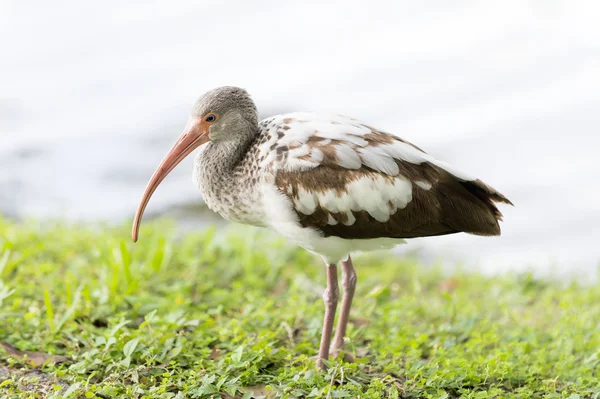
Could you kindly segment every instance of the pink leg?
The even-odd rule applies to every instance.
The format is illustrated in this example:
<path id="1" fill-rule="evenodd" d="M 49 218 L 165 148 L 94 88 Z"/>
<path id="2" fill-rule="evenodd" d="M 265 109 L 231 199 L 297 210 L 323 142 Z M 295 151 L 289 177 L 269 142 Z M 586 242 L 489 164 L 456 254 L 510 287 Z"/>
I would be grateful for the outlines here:
<path id="1" fill-rule="evenodd" d="M 325 305 L 325 312 L 323 324 L 322 335 L 317 363 L 317 367 L 324 369 L 327 367 L 323 364 L 323 359 L 327 359 L 329 355 L 330 346 L 333 327 L 339 294 L 337 275 L 337 268 L 335 264 L 331 264 L 327 266 L 327 287 L 323 294 L 323 298 Z"/>
<path id="2" fill-rule="evenodd" d="M 355 291 L 355 288 L 357 280 L 357 276 L 350 257 L 349 256 L 347 261 L 341 262 L 343 276 L 342 285 L 344 290 L 342 300 L 341 309 L 341 313 L 339 318 L 335 336 L 333 343 L 333 351 L 340 351 L 344 346 L 344 339 L 349 318 L 350 309 Z"/>

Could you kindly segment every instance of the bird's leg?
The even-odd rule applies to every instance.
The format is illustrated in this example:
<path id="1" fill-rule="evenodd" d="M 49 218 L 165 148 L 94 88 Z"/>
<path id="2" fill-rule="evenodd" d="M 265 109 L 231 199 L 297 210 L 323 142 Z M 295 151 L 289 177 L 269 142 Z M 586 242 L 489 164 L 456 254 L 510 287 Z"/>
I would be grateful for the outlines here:
<path id="1" fill-rule="evenodd" d="M 346 261 L 341 262 L 343 276 L 342 279 L 342 285 L 344 289 L 341 306 L 341 310 L 332 347 L 332 353 L 339 352 L 344 346 L 344 339 L 349 318 L 349 315 L 357 281 L 357 275 L 352 263 L 350 256 Z"/>
<path id="2" fill-rule="evenodd" d="M 336 264 L 329 264 L 327 267 L 327 287 L 323 294 L 323 298 L 325 306 L 325 310 L 319 354 L 317 360 L 317 368 L 326 369 L 323 359 L 327 359 L 329 354 L 333 325 L 339 296 L 339 292 L 337 276 L 337 269 Z"/>

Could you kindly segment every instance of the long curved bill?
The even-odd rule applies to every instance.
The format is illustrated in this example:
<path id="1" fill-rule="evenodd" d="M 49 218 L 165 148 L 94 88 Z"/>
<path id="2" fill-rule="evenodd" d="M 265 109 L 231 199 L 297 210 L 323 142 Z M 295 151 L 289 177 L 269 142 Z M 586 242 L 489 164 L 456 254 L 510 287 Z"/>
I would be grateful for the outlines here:
<path id="1" fill-rule="evenodd" d="M 201 145 L 209 141 L 208 130 L 208 124 L 197 118 L 190 118 L 183 133 L 158 167 L 152 176 L 146 187 L 137 210 L 133 224 L 132 233 L 132 238 L 135 243 L 138 238 L 139 228 L 144 211 L 152 195 L 159 185 L 174 168 L 188 155 Z"/>

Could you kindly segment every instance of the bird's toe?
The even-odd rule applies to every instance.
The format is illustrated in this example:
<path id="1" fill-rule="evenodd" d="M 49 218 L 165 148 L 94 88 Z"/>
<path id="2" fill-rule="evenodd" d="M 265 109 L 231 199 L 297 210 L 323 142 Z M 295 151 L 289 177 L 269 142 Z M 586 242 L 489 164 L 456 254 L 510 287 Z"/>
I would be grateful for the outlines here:
<path id="1" fill-rule="evenodd" d="M 344 350 L 344 348 L 331 348 L 329 352 L 329 354 L 330 358 L 335 359 L 341 356 L 345 362 L 349 362 L 350 363 L 354 362 L 355 359 L 353 355 Z"/>

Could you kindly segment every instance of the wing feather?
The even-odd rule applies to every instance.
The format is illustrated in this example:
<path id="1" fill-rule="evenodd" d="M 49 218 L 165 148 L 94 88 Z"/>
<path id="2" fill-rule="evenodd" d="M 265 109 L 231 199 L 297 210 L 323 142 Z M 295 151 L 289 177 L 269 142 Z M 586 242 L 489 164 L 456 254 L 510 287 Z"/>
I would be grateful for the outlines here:
<path id="1" fill-rule="evenodd" d="M 263 166 L 269 169 L 279 190 L 290 199 L 303 226 L 317 229 L 325 236 L 337 236 L 345 238 L 371 238 L 382 237 L 405 238 L 464 232 L 483 235 L 500 235 L 499 221 L 503 217 L 494 202 L 511 203 L 507 198 L 485 183 L 431 156 L 412 144 L 392 134 L 375 129 L 354 119 L 336 115 L 324 115 L 305 113 L 278 115 L 262 125 L 271 138 L 261 147 Z"/>

